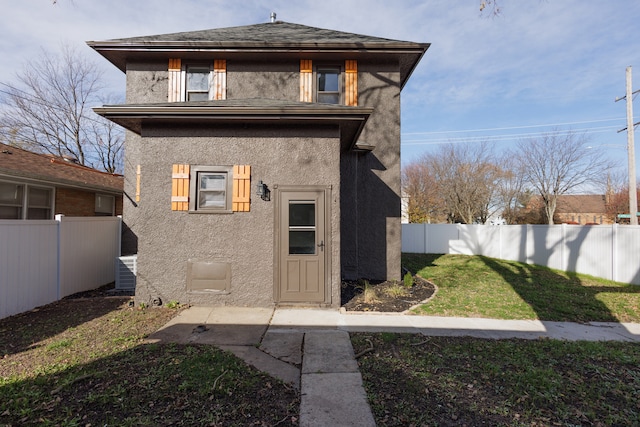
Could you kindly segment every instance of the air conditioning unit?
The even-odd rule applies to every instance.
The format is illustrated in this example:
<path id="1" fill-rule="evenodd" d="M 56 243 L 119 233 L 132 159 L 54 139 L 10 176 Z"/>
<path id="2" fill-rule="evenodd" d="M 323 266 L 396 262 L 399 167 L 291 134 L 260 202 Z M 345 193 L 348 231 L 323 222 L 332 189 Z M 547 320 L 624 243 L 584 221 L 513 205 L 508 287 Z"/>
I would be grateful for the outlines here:
<path id="1" fill-rule="evenodd" d="M 126 256 L 118 257 L 116 269 L 116 283 L 115 290 L 134 290 L 136 286 L 137 262 L 137 255 L 132 255 L 130 256 Z"/>

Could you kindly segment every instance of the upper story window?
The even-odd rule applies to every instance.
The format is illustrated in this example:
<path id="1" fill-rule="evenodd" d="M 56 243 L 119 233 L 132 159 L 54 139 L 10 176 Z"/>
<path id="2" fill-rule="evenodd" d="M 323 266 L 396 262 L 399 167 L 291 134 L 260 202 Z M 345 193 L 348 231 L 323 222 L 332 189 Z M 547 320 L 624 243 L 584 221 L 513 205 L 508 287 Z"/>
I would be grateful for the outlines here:
<path id="1" fill-rule="evenodd" d="M 53 188 L 35 186 L 28 184 L 22 184 L 7 182 L 0 182 L 0 219 L 52 219 L 53 203 Z"/>
<path id="2" fill-rule="evenodd" d="M 358 71 L 357 60 L 345 60 L 344 65 L 316 64 L 311 59 L 300 59 L 300 102 L 313 102 L 335 104 L 339 104 L 349 106 L 358 106 Z"/>
<path id="3" fill-rule="evenodd" d="M 220 59 L 216 59 L 209 63 L 197 62 L 199 63 L 188 63 L 179 58 L 169 59 L 168 70 L 168 102 L 174 102 L 220 100 L 226 99 L 226 60 Z"/>
<path id="4" fill-rule="evenodd" d="M 186 66 L 186 84 L 185 101 L 205 101 L 210 99 L 209 95 L 210 85 L 210 76 L 211 72 L 209 67 L 199 66 Z"/>
<path id="5" fill-rule="evenodd" d="M 340 80 L 341 75 L 340 68 L 336 67 L 323 67 L 316 70 L 316 99 L 318 103 L 340 104 L 341 87 Z"/>

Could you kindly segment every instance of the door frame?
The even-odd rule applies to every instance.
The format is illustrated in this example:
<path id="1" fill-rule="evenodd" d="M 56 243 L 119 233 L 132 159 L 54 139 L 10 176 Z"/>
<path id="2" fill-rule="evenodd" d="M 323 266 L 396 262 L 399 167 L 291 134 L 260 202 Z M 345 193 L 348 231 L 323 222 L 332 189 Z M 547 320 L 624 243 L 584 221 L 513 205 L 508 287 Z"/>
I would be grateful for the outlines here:
<path id="1" fill-rule="evenodd" d="M 274 187 L 274 250 L 274 280 L 273 284 L 274 288 L 274 300 L 276 304 L 281 303 L 280 286 L 281 240 L 281 226 L 280 222 L 281 214 L 281 205 L 282 193 L 289 192 L 323 192 L 324 202 L 324 273 L 324 301 L 320 303 L 316 302 L 309 302 L 315 304 L 331 304 L 332 282 L 332 240 L 333 235 L 331 225 L 331 199 L 332 186 L 310 185 L 276 185 Z M 286 304 L 305 304 L 304 302 L 298 303 L 292 303 L 286 302 Z"/>

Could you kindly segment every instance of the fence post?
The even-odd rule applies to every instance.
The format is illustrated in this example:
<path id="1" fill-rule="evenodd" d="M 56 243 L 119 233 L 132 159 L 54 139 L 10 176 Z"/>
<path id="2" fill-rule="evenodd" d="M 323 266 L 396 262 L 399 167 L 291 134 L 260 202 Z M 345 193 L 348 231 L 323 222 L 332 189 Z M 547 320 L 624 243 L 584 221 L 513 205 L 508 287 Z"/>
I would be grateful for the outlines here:
<path id="1" fill-rule="evenodd" d="M 57 275 L 56 279 L 57 287 L 56 300 L 60 300 L 61 290 L 61 266 L 62 262 L 61 257 L 61 228 L 62 220 L 64 216 L 63 214 L 56 214 L 55 219 L 57 227 Z"/>
<path id="2" fill-rule="evenodd" d="M 613 222 L 612 226 L 611 247 L 611 263 L 612 261 L 611 270 L 611 280 L 615 281 L 617 280 L 617 276 L 616 272 L 617 268 L 617 250 L 618 244 L 617 246 L 618 224 Z"/>
<path id="3" fill-rule="evenodd" d="M 566 254 L 566 245 L 567 247 L 566 238 L 566 228 L 567 224 L 562 222 L 561 227 L 561 238 L 562 242 L 561 249 L 561 269 L 565 270 L 566 271 L 568 267 L 568 264 Z M 547 233 L 549 230 L 548 228 Z"/>

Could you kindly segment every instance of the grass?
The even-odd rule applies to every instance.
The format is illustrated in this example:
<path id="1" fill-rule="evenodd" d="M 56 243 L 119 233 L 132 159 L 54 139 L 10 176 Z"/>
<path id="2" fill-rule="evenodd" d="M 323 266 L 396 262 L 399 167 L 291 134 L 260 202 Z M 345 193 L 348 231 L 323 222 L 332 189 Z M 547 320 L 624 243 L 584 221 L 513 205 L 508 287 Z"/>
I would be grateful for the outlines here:
<path id="1" fill-rule="evenodd" d="M 374 334 L 352 334 L 353 350 L 364 355 L 358 359 L 364 384 L 378 426 L 451 426 L 455 425 L 528 426 L 640 426 L 640 344 L 625 342 L 569 342 L 557 340 L 490 340 L 466 337 L 425 337 L 418 335 L 384 333 Z M 436 284 L 439 292 L 415 312 L 429 315 L 588 322 L 592 321 L 639 322 L 640 287 L 531 265 L 476 256 L 403 254 L 403 266 Z"/>
<path id="2" fill-rule="evenodd" d="M 291 425 L 298 418 L 299 406 L 298 393 L 275 379 L 250 367 L 235 357 L 212 346 L 198 345 L 150 344 L 143 340 L 179 312 L 175 309 L 148 309 L 132 308 L 120 300 L 94 298 L 79 301 L 64 300 L 24 314 L 0 320 L 0 426 L 25 425 L 61 426 L 114 425 L 122 426 L 217 425 Z"/>
<path id="3" fill-rule="evenodd" d="M 414 311 L 419 315 L 477 317 L 503 319 L 537 319 L 551 321 L 565 321 L 584 322 L 593 321 L 616 322 L 640 322 L 640 286 L 615 282 L 586 275 L 559 271 L 539 266 L 478 256 L 419 254 L 403 254 L 403 266 L 436 284 L 439 290 L 434 298 Z"/>
<path id="4" fill-rule="evenodd" d="M 459 337 L 426 337 L 404 334 L 351 334 L 356 353 L 373 345 L 374 350 L 359 358 L 359 366 L 376 421 L 378 426 L 434 426 L 438 425 L 545 426 L 635 426 L 640 424 L 640 367 L 640 347 L 637 343 L 569 342 L 553 340 L 488 340 Z"/>

